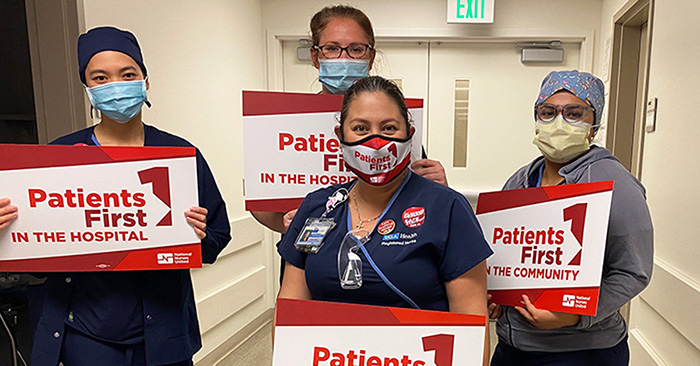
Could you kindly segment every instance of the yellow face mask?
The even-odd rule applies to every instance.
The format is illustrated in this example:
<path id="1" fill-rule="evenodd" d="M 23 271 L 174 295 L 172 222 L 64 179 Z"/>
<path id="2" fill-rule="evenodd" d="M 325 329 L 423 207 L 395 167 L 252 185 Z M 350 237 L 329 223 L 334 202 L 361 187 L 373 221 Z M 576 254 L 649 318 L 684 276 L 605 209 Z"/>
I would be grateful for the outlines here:
<path id="1" fill-rule="evenodd" d="M 572 160 L 588 150 L 590 146 L 589 141 L 590 130 L 592 125 L 585 122 L 568 122 L 560 115 L 550 122 L 537 121 L 535 128 L 535 137 L 533 142 L 547 159 L 555 163 L 565 163 Z"/>

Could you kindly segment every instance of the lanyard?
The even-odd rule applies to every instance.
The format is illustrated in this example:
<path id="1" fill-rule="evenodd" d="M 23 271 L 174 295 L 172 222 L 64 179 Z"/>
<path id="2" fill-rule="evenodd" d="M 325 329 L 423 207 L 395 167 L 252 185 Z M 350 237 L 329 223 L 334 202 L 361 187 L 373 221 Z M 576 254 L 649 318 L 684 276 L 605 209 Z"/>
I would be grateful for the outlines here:
<path id="1" fill-rule="evenodd" d="M 418 305 L 391 282 L 376 264 L 364 245 L 360 245 L 361 250 L 367 259 L 370 265 L 388 287 L 399 296 L 403 299 L 415 309 L 420 309 Z M 376 222 L 380 222 L 394 202 L 410 178 L 412 173 L 410 170 L 407 176 L 394 194 L 379 218 Z M 348 209 L 347 220 L 347 229 L 348 231 L 352 230 L 351 211 L 352 210 Z"/>

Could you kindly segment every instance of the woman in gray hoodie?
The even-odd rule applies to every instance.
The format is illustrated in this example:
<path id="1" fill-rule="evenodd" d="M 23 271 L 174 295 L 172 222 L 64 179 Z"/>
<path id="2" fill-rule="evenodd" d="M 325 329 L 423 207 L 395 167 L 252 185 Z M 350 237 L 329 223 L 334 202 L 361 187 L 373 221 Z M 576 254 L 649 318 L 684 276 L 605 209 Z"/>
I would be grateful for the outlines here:
<path id="1" fill-rule="evenodd" d="M 574 71 L 551 72 L 544 80 L 535 107 L 535 138 L 533 142 L 543 154 L 514 173 L 505 184 L 503 190 L 613 180 L 614 184 L 597 315 L 589 316 L 554 312 L 535 308 L 527 296 L 523 295 L 523 307 L 502 307 L 490 304 L 491 318 L 498 318 L 497 327 L 499 342 L 492 360 L 492 366 L 509 365 L 629 365 L 629 350 L 627 342 L 627 328 L 619 309 L 645 288 L 650 280 L 653 263 L 653 230 L 643 185 L 631 175 L 607 149 L 589 144 L 599 127 L 604 105 L 604 84 L 592 74 Z"/>

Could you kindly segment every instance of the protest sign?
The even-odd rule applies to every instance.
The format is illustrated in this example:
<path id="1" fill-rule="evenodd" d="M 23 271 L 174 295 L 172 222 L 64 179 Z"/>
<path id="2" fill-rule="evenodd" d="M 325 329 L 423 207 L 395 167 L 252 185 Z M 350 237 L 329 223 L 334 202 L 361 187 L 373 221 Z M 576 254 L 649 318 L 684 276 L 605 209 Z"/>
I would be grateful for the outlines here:
<path id="1" fill-rule="evenodd" d="M 0 145 L 0 184 L 2 196 L 10 197 L 12 204 L 19 206 L 19 217 L 0 233 L 0 271 L 26 272 L 69 271 L 93 271 L 167 269 L 201 267 L 201 254 L 200 241 L 184 217 L 185 210 L 198 205 L 195 148 L 52 146 L 22 145 Z"/>
<path id="2" fill-rule="evenodd" d="M 596 315 L 613 187 L 613 181 L 599 182 L 484 193 L 478 197 L 477 216 L 487 241 L 495 253 L 487 260 L 488 288 L 494 304 L 522 306 L 522 294 L 526 294 L 537 308 L 554 311 L 590 315 Z"/>
<path id="3" fill-rule="evenodd" d="M 482 365 L 487 321 L 485 316 L 421 310 L 300 300 L 278 299 L 276 311 L 273 366 L 303 365 L 324 366 L 434 366 Z"/>

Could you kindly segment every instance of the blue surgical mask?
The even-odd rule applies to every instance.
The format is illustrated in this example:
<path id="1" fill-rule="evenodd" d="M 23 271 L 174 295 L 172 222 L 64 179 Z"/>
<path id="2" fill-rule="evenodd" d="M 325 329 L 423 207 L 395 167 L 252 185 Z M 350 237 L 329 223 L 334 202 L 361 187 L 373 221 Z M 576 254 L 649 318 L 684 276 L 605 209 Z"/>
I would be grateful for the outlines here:
<path id="1" fill-rule="evenodd" d="M 147 98 L 145 80 L 138 80 L 134 81 L 112 82 L 85 89 L 93 106 L 114 121 L 121 123 L 125 123 L 131 120 L 138 114 Z"/>
<path id="2" fill-rule="evenodd" d="M 319 80 L 332 94 L 344 94 L 347 89 L 357 80 L 368 76 L 369 68 L 369 59 L 344 59 L 319 59 L 320 68 L 319 69 Z"/>

